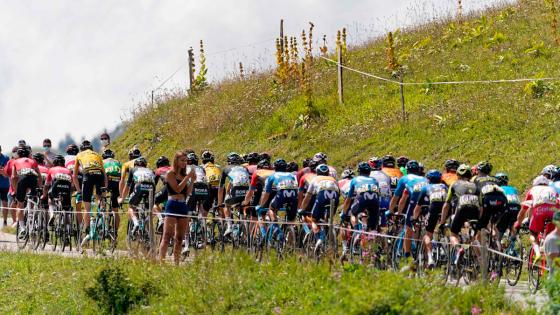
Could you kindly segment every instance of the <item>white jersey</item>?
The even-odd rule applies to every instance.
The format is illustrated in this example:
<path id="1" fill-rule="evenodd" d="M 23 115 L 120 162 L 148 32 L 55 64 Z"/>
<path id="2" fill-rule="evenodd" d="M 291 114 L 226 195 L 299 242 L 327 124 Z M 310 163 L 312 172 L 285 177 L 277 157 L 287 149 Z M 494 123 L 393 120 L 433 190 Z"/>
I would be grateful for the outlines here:
<path id="1" fill-rule="evenodd" d="M 375 179 L 376 179 L 379 185 L 380 196 L 385 197 L 390 197 L 391 195 L 390 184 L 391 186 L 391 179 L 388 175 L 381 171 L 377 170 L 372 170 L 369 176 Z"/>

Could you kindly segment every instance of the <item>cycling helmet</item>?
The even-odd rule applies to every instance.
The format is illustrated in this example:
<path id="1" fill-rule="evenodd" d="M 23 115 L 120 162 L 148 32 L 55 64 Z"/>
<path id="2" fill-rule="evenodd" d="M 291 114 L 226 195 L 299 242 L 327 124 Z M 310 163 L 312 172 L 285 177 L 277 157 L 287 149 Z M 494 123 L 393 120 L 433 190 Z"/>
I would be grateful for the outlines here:
<path id="1" fill-rule="evenodd" d="M 478 173 L 489 174 L 490 174 L 492 170 L 492 166 L 490 162 L 486 161 L 480 161 L 476 166 Z"/>
<path id="2" fill-rule="evenodd" d="M 533 186 L 544 185 L 549 185 L 550 181 L 549 179 L 542 175 L 538 175 L 533 181 Z"/>
<path id="3" fill-rule="evenodd" d="M 368 160 L 368 164 L 371 166 L 372 170 L 379 170 L 382 168 L 383 160 L 377 157 L 372 157 Z"/>
<path id="4" fill-rule="evenodd" d="M 193 152 L 186 154 L 187 163 L 188 162 L 190 164 L 198 165 L 198 160 L 199 162 L 198 156 Z"/>
<path id="5" fill-rule="evenodd" d="M 265 159 L 264 159 L 260 161 L 259 162 L 257 165 L 257 169 L 270 169 L 270 161 L 269 161 Z"/>
<path id="6" fill-rule="evenodd" d="M 22 158 L 23 157 L 27 157 L 29 156 L 31 152 L 28 148 L 27 146 L 23 145 L 18 147 L 17 152 L 18 157 Z"/>
<path id="7" fill-rule="evenodd" d="M 281 172 L 285 172 L 287 169 L 287 162 L 283 159 L 278 159 L 274 161 L 274 167 L 275 171 Z"/>
<path id="8" fill-rule="evenodd" d="M 409 160 L 409 158 L 405 156 L 401 156 L 396 160 L 397 166 L 401 167 L 405 167 L 407 163 Z"/>
<path id="9" fill-rule="evenodd" d="M 201 154 L 201 159 L 203 163 L 214 162 L 214 155 L 212 151 L 208 150 L 204 150 Z M 163 158 L 165 158 L 164 156 Z"/>
<path id="10" fill-rule="evenodd" d="M 497 179 L 499 187 L 500 186 L 504 186 L 508 185 L 509 181 L 509 178 L 507 174 L 505 173 L 500 172 L 495 175 L 496 180 Z"/>
<path id="11" fill-rule="evenodd" d="M 473 175 L 472 174 L 470 166 L 466 164 L 461 164 L 457 169 L 457 175 L 462 177 L 469 178 Z"/>
<path id="12" fill-rule="evenodd" d="M 553 179 L 557 174 L 557 170 L 556 166 L 552 165 L 546 165 L 542 170 L 541 174 L 549 179 Z"/>
<path id="13" fill-rule="evenodd" d="M 309 166 L 309 161 L 312 159 L 308 158 L 305 158 L 302 162 L 302 167 L 305 168 Z"/>
<path id="14" fill-rule="evenodd" d="M 168 158 L 165 156 L 160 156 L 156 161 L 156 167 L 158 168 L 166 166 L 170 166 L 170 162 Z"/>
<path id="15" fill-rule="evenodd" d="M 415 160 L 409 160 L 406 165 L 406 169 L 407 173 L 412 174 L 416 174 L 420 173 L 420 164 Z"/>
<path id="16" fill-rule="evenodd" d="M 145 158 L 143 157 L 139 157 L 135 159 L 134 164 L 135 167 L 145 167 L 147 166 L 147 162 Z"/>
<path id="17" fill-rule="evenodd" d="M 260 157 L 259 153 L 255 152 L 252 152 L 247 155 L 246 160 L 247 162 L 258 163 L 260 159 Z"/>
<path id="18" fill-rule="evenodd" d="M 317 175 L 321 175 L 325 176 L 329 175 L 329 167 L 325 164 L 321 164 L 317 166 L 316 171 Z"/>
<path id="19" fill-rule="evenodd" d="M 287 171 L 290 172 L 297 172 L 299 168 L 298 164 L 296 163 L 298 162 L 292 161 L 289 163 L 288 164 Z"/>
<path id="20" fill-rule="evenodd" d="M 327 158 L 326 154 L 322 153 L 323 152 L 319 152 L 315 154 L 313 158 L 315 160 L 318 162 L 322 163 L 326 163 L 327 159 Z"/>
<path id="21" fill-rule="evenodd" d="M 308 166 L 311 171 L 315 172 L 317 167 L 319 164 L 318 162 L 314 160 L 310 160 Z"/>
<path id="22" fill-rule="evenodd" d="M 271 155 L 267 152 L 262 152 L 260 155 L 260 160 L 268 160 L 270 163 L 271 159 Z"/>
<path id="23" fill-rule="evenodd" d="M 353 169 L 349 168 L 347 168 L 342 172 L 341 177 L 343 179 L 352 179 L 354 177 L 354 173 Z"/>
<path id="24" fill-rule="evenodd" d="M 66 149 L 66 153 L 69 155 L 77 155 L 79 153 L 79 149 L 76 144 L 69 144 Z"/>
<path id="25" fill-rule="evenodd" d="M 241 157 L 242 159 L 242 163 L 246 163 L 248 162 L 247 157 L 248 155 L 247 154 L 243 154 Z"/>
<path id="26" fill-rule="evenodd" d="M 458 161 L 454 159 L 449 159 L 445 161 L 444 166 L 447 171 L 453 170 L 457 170 L 457 169 L 460 165 L 459 161 Z"/>
<path id="27" fill-rule="evenodd" d="M 396 163 L 395 158 L 391 155 L 387 155 L 382 158 L 382 166 L 385 167 L 394 168 Z"/>
<path id="28" fill-rule="evenodd" d="M 442 175 L 440 171 L 436 169 L 432 169 L 431 171 L 430 169 L 426 175 L 427 180 L 428 179 L 430 183 L 440 183 Z"/>
<path id="29" fill-rule="evenodd" d="M 135 145 L 133 148 L 129 150 L 128 155 L 130 160 L 132 160 L 137 158 L 141 156 L 141 152 Z"/>
<path id="30" fill-rule="evenodd" d="M 239 154 L 235 152 L 232 152 L 228 154 L 227 159 L 228 164 L 241 164 L 242 162 L 242 158 Z"/>
<path id="31" fill-rule="evenodd" d="M 63 167 L 65 166 L 65 158 L 61 155 L 55 155 L 52 162 L 54 166 L 58 166 Z"/>
<path id="32" fill-rule="evenodd" d="M 90 141 L 88 140 L 83 140 L 80 146 L 80 151 L 91 150 L 93 150 L 93 147 Z"/>
<path id="33" fill-rule="evenodd" d="M 32 155 L 32 159 L 36 161 L 37 163 L 41 165 L 44 164 L 44 160 L 45 158 L 43 154 L 38 152 L 37 152 Z"/>
<path id="34" fill-rule="evenodd" d="M 109 149 L 105 149 L 102 154 L 102 158 L 105 159 L 110 158 L 114 158 L 115 156 L 112 150 Z"/>
<path id="35" fill-rule="evenodd" d="M 357 167 L 359 175 L 369 175 L 371 171 L 371 166 L 366 162 L 360 162 Z"/>

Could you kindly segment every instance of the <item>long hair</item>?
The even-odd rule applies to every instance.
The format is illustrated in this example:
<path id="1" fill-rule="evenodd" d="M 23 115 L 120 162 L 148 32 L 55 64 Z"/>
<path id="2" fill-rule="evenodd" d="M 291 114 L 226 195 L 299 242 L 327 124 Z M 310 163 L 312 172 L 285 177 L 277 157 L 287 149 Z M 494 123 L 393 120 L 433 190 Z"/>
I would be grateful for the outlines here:
<path id="1" fill-rule="evenodd" d="M 178 163 L 180 158 L 186 156 L 184 152 L 185 151 L 176 151 L 173 161 L 172 166 L 172 168 L 175 174 L 180 174 L 181 176 L 185 176 L 186 174 L 186 168 L 180 169 L 179 170 L 179 165 Z"/>

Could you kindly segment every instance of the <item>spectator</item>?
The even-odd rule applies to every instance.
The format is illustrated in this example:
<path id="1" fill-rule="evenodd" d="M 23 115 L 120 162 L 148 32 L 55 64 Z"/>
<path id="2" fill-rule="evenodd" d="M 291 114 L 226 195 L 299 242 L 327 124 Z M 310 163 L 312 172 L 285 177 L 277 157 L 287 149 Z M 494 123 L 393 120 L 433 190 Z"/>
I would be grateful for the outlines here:
<path id="1" fill-rule="evenodd" d="M 2 154 L 2 149 L 0 145 L 0 205 L 2 209 L 3 221 L 3 226 L 7 226 L 8 206 L 8 193 L 10 184 L 9 179 L 4 169 L 7 163 L 11 159 L 6 155 Z"/>
<path id="2" fill-rule="evenodd" d="M 43 145 L 45 160 L 47 166 L 52 166 L 52 162 L 56 154 L 52 152 L 51 147 L 52 149 L 52 144 L 50 138 L 49 140 L 48 138 L 43 140 Z"/>
<path id="3" fill-rule="evenodd" d="M 560 260 L 557 259 L 560 257 L 560 211 L 557 211 L 553 217 L 553 222 L 556 227 L 552 232 L 548 234 L 545 240 L 544 245 L 545 252 L 547 259 L 547 265 L 550 269 L 550 276 L 552 276 L 554 269 L 560 267 Z"/>
<path id="4" fill-rule="evenodd" d="M 101 143 L 101 152 L 102 152 L 106 149 L 107 149 L 110 144 L 110 137 L 108 133 L 104 132 L 105 133 L 102 133 L 100 137 Z"/>

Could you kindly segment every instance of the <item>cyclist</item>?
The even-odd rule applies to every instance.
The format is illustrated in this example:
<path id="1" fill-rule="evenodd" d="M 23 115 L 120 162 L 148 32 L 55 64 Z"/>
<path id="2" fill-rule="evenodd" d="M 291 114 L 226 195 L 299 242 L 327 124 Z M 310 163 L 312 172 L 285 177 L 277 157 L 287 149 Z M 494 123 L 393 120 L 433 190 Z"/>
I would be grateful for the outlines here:
<path id="1" fill-rule="evenodd" d="M 354 177 L 354 170 L 351 168 L 347 168 L 341 173 L 341 178 L 338 182 L 338 186 L 343 198 L 347 198 L 350 186 L 350 183 Z"/>
<path id="2" fill-rule="evenodd" d="M 43 183 L 45 183 L 49 170 L 49 168 L 45 166 L 45 156 L 41 153 L 37 152 L 32 154 L 32 159 L 37 162 L 41 177 Z M 47 194 L 43 194 L 40 199 L 41 204 L 41 208 L 46 209 L 48 206 L 48 199 L 46 195 Z"/>
<path id="3" fill-rule="evenodd" d="M 395 165 L 396 162 L 394 157 L 390 155 L 387 155 L 382 158 L 382 166 L 381 170 L 387 175 L 391 178 L 391 192 L 393 193 L 397 187 L 397 184 L 399 180 L 403 175 L 399 168 L 398 169 Z"/>
<path id="4" fill-rule="evenodd" d="M 316 167 L 318 166 L 317 161 L 311 160 L 308 167 L 309 171 L 301 177 L 301 178 L 298 182 L 298 208 L 302 208 L 302 203 L 307 191 L 309 186 L 313 179 L 317 176 L 316 171 Z M 303 208 L 306 212 L 311 210 L 311 208 L 314 203 L 314 196 L 310 196 L 311 199 L 308 205 L 309 209 Z M 311 223 L 311 220 L 308 221 Z"/>
<path id="5" fill-rule="evenodd" d="M 495 176 L 500 186 L 504 192 L 506 196 L 507 200 L 506 211 L 502 216 L 498 222 L 496 227 L 497 227 L 499 234 L 499 239 L 501 239 L 506 230 L 510 229 L 510 236 L 515 235 L 515 229 L 513 229 L 513 225 L 517 219 L 519 212 L 521 208 L 521 204 L 517 189 L 514 187 L 509 185 L 509 178 L 507 174 L 502 172 L 495 175 Z"/>
<path id="6" fill-rule="evenodd" d="M 103 189 L 106 189 L 107 185 L 107 179 L 103 165 L 103 160 L 101 156 L 94 151 L 90 141 L 84 140 L 80 147 L 80 153 L 76 156 L 73 174 L 73 183 L 77 190 L 77 192 L 81 194 L 84 205 L 85 211 L 83 218 L 83 224 L 87 235 L 89 231 L 92 195 L 93 196 L 94 189 L 99 200 L 104 194 Z M 81 187 L 78 180 L 78 174 L 81 167 L 83 174 L 83 182 Z M 84 242 L 89 240 L 88 237 L 84 238 Z"/>
<path id="7" fill-rule="evenodd" d="M 10 185 L 9 182 L 9 178 L 5 172 L 5 168 L 10 159 L 7 155 L 2 154 L 2 150 L 0 145 L 0 203 L 1 201 L 0 207 L 2 208 L 3 222 L 3 226 L 7 226 L 8 211 L 7 206 L 8 208 L 8 194 Z"/>
<path id="8" fill-rule="evenodd" d="M 117 231 L 120 224 L 120 216 L 118 211 L 119 205 L 118 198 L 119 200 L 120 194 L 119 187 L 121 175 L 122 165 L 119 161 L 114 158 L 115 156 L 112 150 L 108 149 L 104 149 L 102 155 L 103 160 L 103 164 L 108 181 L 108 185 L 107 189 L 111 196 L 111 206 L 115 219 L 115 226 Z M 105 133 L 102 137 L 106 136 L 109 137 Z"/>
<path id="9" fill-rule="evenodd" d="M 274 163 L 275 172 L 266 179 L 265 185 L 259 207 L 255 210 L 260 213 L 261 213 L 260 209 L 264 209 L 269 199 L 270 201 L 268 215 L 274 223 L 276 220 L 276 215 L 277 211 L 287 206 L 286 218 L 288 222 L 292 222 L 296 218 L 297 212 L 297 191 L 298 187 L 296 177 L 291 173 L 287 172 L 287 162 L 283 159 L 277 159 Z M 265 232 L 262 226 L 261 227 L 261 232 Z"/>
<path id="10" fill-rule="evenodd" d="M 442 210 L 447 194 L 447 186 L 441 181 L 442 175 L 438 170 L 432 169 L 425 175 L 428 181 L 428 185 L 423 187 L 417 198 L 417 204 L 414 210 L 412 221 L 416 221 L 422 215 L 428 214 L 427 226 L 425 227 L 426 233 L 423 237 L 423 241 L 425 245 L 428 258 L 428 266 L 432 267 L 434 264 L 432 252 L 432 240 L 436 225 L 441 215 Z M 422 213 L 422 206 L 428 206 L 428 213 Z"/>
<path id="11" fill-rule="evenodd" d="M 400 156 L 396 161 L 397 167 L 399 168 L 403 175 L 407 175 L 406 169 L 406 165 L 410 159 L 408 157 L 404 156 Z"/>
<path id="12" fill-rule="evenodd" d="M 120 195 L 123 195 L 123 191 L 125 186 L 126 186 L 126 181 L 128 177 L 129 168 L 130 169 L 134 167 L 134 160 L 140 157 L 141 156 L 141 152 L 136 145 L 134 147 L 129 150 L 128 154 L 129 158 L 129 161 L 122 164 L 121 175 L 121 177 L 119 185 L 119 189 Z"/>
<path id="13" fill-rule="evenodd" d="M 456 171 L 460 164 L 457 160 L 453 159 L 449 159 L 445 161 L 444 165 L 445 171 L 442 175 L 442 181 L 449 187 L 457 180 L 457 176 Z"/>
<path id="14" fill-rule="evenodd" d="M 70 170 L 65 167 L 65 158 L 61 155 L 55 155 L 52 162 L 53 163 L 53 167 L 49 169 L 44 187 L 43 194 L 49 201 L 49 207 L 50 221 L 54 216 L 54 198 L 61 198 L 61 204 L 64 210 L 68 210 L 71 209 L 72 179 L 72 174 Z"/>
<path id="15" fill-rule="evenodd" d="M 514 227 L 519 229 L 523 220 L 528 212 L 530 213 L 530 222 L 529 226 L 530 234 L 530 240 L 535 253 L 535 260 L 537 260 L 541 257 L 539 245 L 537 241 L 539 233 L 545 232 L 545 221 L 552 220 L 554 213 L 558 211 L 558 198 L 559 196 L 555 189 L 549 186 L 550 180 L 542 175 L 538 175 L 533 181 L 533 186 L 529 189 L 523 202 Z"/>
<path id="16" fill-rule="evenodd" d="M 66 151 L 65 162 L 65 167 L 69 169 L 73 175 L 74 168 L 76 156 L 79 152 L 78 146 L 74 144 L 67 145 Z M 77 192 L 79 190 L 73 184 L 72 187 L 73 191 L 76 191 L 75 195 L 76 211 L 76 216 L 77 222 L 82 222 L 82 201 L 81 194 Z M 82 187 L 83 177 L 82 171 L 80 168 L 77 175 L 79 187 Z"/>
<path id="17" fill-rule="evenodd" d="M 17 153 L 18 157 L 12 164 L 11 177 L 11 185 L 15 193 L 18 209 L 23 209 L 25 200 L 28 193 L 32 196 L 35 196 L 37 188 L 41 188 L 43 183 L 40 175 L 40 171 L 37 162 L 29 158 L 31 152 L 28 146 L 24 145 L 18 147 Z M 17 220 L 21 231 L 19 237 L 24 237 L 26 233 L 24 223 L 24 210 L 17 210 Z"/>
<path id="18" fill-rule="evenodd" d="M 560 194 L 560 169 L 558 166 L 556 169 L 555 175 L 551 179 L 552 181 L 550 185 Z"/>
<path id="19" fill-rule="evenodd" d="M 201 211 L 203 217 L 207 216 L 207 212 L 210 208 L 207 201 L 209 194 L 209 186 L 205 172 L 203 167 L 198 165 L 199 161 L 198 156 L 194 153 L 188 153 L 187 156 L 187 165 L 191 165 L 194 170 L 196 176 L 194 181 L 192 193 L 190 197 L 187 202 L 189 208 L 197 211 Z"/>
<path id="20" fill-rule="evenodd" d="M 248 192 L 242 205 L 250 205 L 252 210 L 249 214 L 251 218 L 256 219 L 258 215 L 256 211 L 256 207 L 260 204 L 262 194 L 267 178 L 274 173 L 268 160 L 261 160 L 257 165 L 257 170 L 253 174 L 251 178 L 250 187 Z M 268 208 L 270 203 L 271 198 L 267 198 L 269 199 L 263 206 L 264 208 Z M 263 216 L 264 219 L 264 213 Z"/>
<path id="21" fill-rule="evenodd" d="M 252 177 L 252 174 L 256 171 L 258 162 L 260 161 L 260 154 L 256 152 L 252 152 L 248 154 L 246 158 L 247 165 L 245 165 L 245 166 Z"/>
<path id="22" fill-rule="evenodd" d="M 357 230 L 358 217 L 360 213 L 365 213 L 368 215 L 362 217 L 362 229 L 366 231 L 376 230 L 379 217 L 379 186 L 377 180 L 374 178 L 370 177 L 371 169 L 370 165 L 366 162 L 360 162 L 357 167 L 359 175 L 351 180 L 349 185 L 348 196 L 345 200 L 343 206 L 343 211 L 341 215 L 342 221 L 345 221 L 350 210 L 350 221 L 353 228 Z"/>
<path id="23" fill-rule="evenodd" d="M 142 156 L 135 159 L 133 168 L 129 170 L 126 184 L 124 189 L 122 198 L 126 198 L 131 191 L 129 202 L 128 215 L 129 219 L 133 221 L 132 235 L 138 231 L 139 227 L 139 222 L 137 214 L 139 205 L 142 200 L 147 201 L 149 200 L 149 194 L 150 190 L 153 192 L 155 188 L 155 173 L 147 167 L 147 162 Z M 150 209 L 144 209 L 147 211 Z"/>
<path id="24" fill-rule="evenodd" d="M 497 221 L 500 215 L 506 212 L 507 198 L 503 190 L 499 187 L 497 179 L 494 177 L 489 175 L 492 170 L 492 165 L 487 161 L 482 161 L 477 164 L 478 175 L 472 178 L 471 181 L 477 185 L 478 192 L 479 192 L 482 205 L 480 218 L 478 224 L 480 228 L 484 228 L 488 226 L 490 220 Z"/>
<path id="25" fill-rule="evenodd" d="M 289 172 L 293 174 L 295 176 L 297 176 L 297 173 L 299 169 L 299 167 L 296 161 L 292 161 L 288 163 L 287 172 Z"/>
<path id="26" fill-rule="evenodd" d="M 333 211 L 338 207 L 339 197 L 339 191 L 336 179 L 332 176 L 330 176 L 330 168 L 325 164 L 321 164 L 316 167 L 316 175 L 312 180 L 308 188 L 300 210 L 298 212 L 303 212 L 314 198 L 312 209 L 312 230 L 318 242 L 324 242 L 325 237 L 324 233 L 319 233 L 322 231 L 317 224 L 323 219 L 328 219 L 328 207 L 330 207 L 332 201 L 334 201 L 334 207 Z"/>
<path id="27" fill-rule="evenodd" d="M 391 197 L 391 178 L 385 173 L 381 171 L 382 167 L 382 159 L 375 157 L 369 159 L 368 163 L 372 169 L 370 176 L 376 179 L 378 183 L 379 187 L 379 198 L 381 217 L 381 226 L 386 226 L 386 218 L 385 213 L 389 208 Z"/>
<path id="28" fill-rule="evenodd" d="M 243 202 L 250 186 L 250 177 L 246 168 L 242 165 L 243 161 L 240 155 L 234 152 L 228 154 L 227 159 L 228 165 L 224 168 L 222 177 L 220 181 L 220 189 L 218 195 L 218 204 L 222 206 L 225 204 L 223 211 L 223 216 L 226 221 L 227 228 L 223 235 L 229 235 L 232 231 L 232 220 L 230 207 L 234 205 Z"/>
<path id="29" fill-rule="evenodd" d="M 408 205 L 403 204 L 403 208 L 399 207 L 398 212 L 401 213 L 404 209 L 406 212 L 406 218 L 405 222 L 406 230 L 406 238 L 403 246 L 405 257 L 406 258 L 410 257 L 411 243 L 410 239 L 413 235 L 412 215 L 418 199 L 423 187 L 427 185 L 428 183 L 426 178 L 419 175 L 420 173 L 420 164 L 415 160 L 409 160 L 406 166 L 407 175 L 400 178 L 398 182 L 397 187 L 394 193 L 389 206 L 389 210 L 393 214 L 398 202 L 405 190 L 409 196 L 409 200 Z"/>
<path id="30" fill-rule="evenodd" d="M 541 172 L 541 175 L 552 181 L 556 178 L 557 174 L 557 167 L 554 165 L 546 165 Z"/>
<path id="31" fill-rule="evenodd" d="M 480 211 L 480 199 L 478 190 L 476 184 L 470 181 L 472 175 L 470 166 L 462 163 L 457 169 L 457 174 L 458 178 L 449 189 L 442 211 L 442 215 L 439 221 L 440 228 L 444 227 L 445 222 L 451 209 L 455 209 L 455 214 L 451 223 L 451 232 L 450 241 L 453 247 L 459 245 L 459 239 L 458 234 L 466 221 L 479 219 Z M 455 260 L 460 256 L 458 254 Z"/>
<path id="32" fill-rule="evenodd" d="M 222 173 L 221 167 L 215 163 L 214 153 L 208 150 L 204 150 L 201 154 L 201 158 L 208 183 L 209 183 L 209 194 L 206 207 L 209 209 L 215 204 L 218 204 L 218 195 Z"/>

